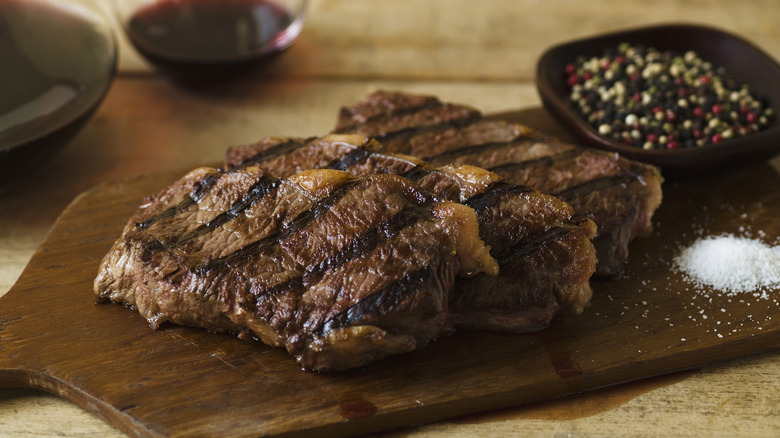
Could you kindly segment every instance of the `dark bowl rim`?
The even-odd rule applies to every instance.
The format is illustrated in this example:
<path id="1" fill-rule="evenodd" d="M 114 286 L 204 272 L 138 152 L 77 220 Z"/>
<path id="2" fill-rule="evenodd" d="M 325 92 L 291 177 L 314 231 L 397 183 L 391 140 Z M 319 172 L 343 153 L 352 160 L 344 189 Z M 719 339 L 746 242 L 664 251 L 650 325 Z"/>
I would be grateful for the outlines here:
<path id="1" fill-rule="evenodd" d="M 545 50 L 538 60 L 535 81 L 536 87 L 545 107 L 581 140 L 589 145 L 619 153 L 628 157 L 664 167 L 680 168 L 687 166 L 682 161 L 699 157 L 704 147 L 713 160 L 723 159 L 734 154 L 732 149 L 747 142 L 765 144 L 775 138 L 780 148 L 780 123 L 776 117 L 769 127 L 748 136 L 724 140 L 718 143 L 699 147 L 668 150 L 645 150 L 641 148 L 624 144 L 604 138 L 589 124 L 571 108 L 564 96 L 556 90 L 556 84 L 552 82 L 549 65 L 557 60 L 561 53 L 574 48 L 606 47 L 607 43 L 622 40 L 640 39 L 659 32 L 695 32 L 715 35 L 736 43 L 744 49 L 750 51 L 750 56 L 775 69 L 780 82 L 780 64 L 758 46 L 735 34 L 712 26 L 679 22 L 627 28 L 593 35 L 556 44 Z M 780 101 L 772 101 L 776 114 Z M 748 83 L 752 90 L 755 84 Z"/>

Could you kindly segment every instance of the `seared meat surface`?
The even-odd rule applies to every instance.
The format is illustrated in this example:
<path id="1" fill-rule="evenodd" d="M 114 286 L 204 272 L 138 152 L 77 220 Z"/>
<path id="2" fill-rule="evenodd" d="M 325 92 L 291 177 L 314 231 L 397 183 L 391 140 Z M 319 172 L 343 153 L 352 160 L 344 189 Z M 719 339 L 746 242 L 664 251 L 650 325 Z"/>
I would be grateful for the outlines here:
<path id="1" fill-rule="evenodd" d="M 469 165 L 451 165 L 435 168 L 413 157 L 381 152 L 382 145 L 368 137 L 331 135 L 321 138 L 267 138 L 253 144 L 234 147 L 227 151 L 225 168 L 239 168 L 243 166 L 259 166 L 276 175 L 287 176 L 311 168 L 329 168 L 342 170 L 358 176 L 380 173 L 400 175 L 411 180 L 438 199 L 459 202 L 474 208 L 478 216 L 480 237 L 491 247 L 491 253 L 499 262 L 499 276 L 481 274 L 470 278 L 459 278 L 449 296 L 448 326 L 465 328 L 525 332 L 544 328 L 561 308 L 579 314 L 589 303 L 592 293 L 588 282 L 596 266 L 595 250 L 590 240 L 596 232 L 595 224 L 583 216 L 576 215 L 570 206 L 553 197 L 521 185 L 513 184 L 493 173 Z"/>
<path id="2" fill-rule="evenodd" d="M 145 200 L 129 220 L 122 233 L 100 265 L 94 288 L 99 301 L 109 301 L 135 307 L 154 329 L 166 321 L 258 338 L 268 345 L 283 347 L 307 369 L 329 371 L 358 367 L 379 358 L 420 348 L 442 333 L 446 323 L 448 297 L 457 275 L 472 276 L 485 272 L 495 274 L 498 266 L 479 237 L 475 210 L 458 203 L 438 201 L 406 179 L 391 175 L 372 175 L 361 178 L 336 170 L 315 170 L 280 179 L 252 166 L 228 172 L 207 168 L 196 169 L 157 194 Z"/>
<path id="3" fill-rule="evenodd" d="M 342 108 L 334 133 L 367 135 L 379 139 L 386 151 L 416 156 L 434 166 L 456 163 L 470 164 L 489 170 L 516 184 L 530 186 L 544 193 L 553 195 L 572 205 L 576 211 L 593 220 L 599 226 L 594 242 L 598 255 L 597 275 L 615 275 L 620 273 L 628 258 L 628 245 L 635 237 L 650 233 L 652 215 L 660 204 L 662 178 L 655 167 L 623 158 L 613 154 L 568 144 L 523 125 L 485 119 L 477 110 L 466 106 L 443 103 L 434 97 L 378 91 L 349 108 Z"/>

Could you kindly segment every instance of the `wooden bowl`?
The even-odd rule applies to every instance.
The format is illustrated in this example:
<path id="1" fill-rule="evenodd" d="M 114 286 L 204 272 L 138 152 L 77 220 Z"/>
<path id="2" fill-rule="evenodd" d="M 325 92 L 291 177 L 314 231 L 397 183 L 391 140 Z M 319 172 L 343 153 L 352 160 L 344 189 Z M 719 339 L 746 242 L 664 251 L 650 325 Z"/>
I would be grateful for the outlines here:
<path id="1" fill-rule="evenodd" d="M 620 153 L 624 156 L 661 167 L 665 176 L 680 177 L 692 176 L 767 159 L 780 153 L 780 123 L 777 116 L 764 130 L 741 137 L 724 140 L 716 144 L 670 150 L 646 150 L 604 138 L 577 113 L 568 98 L 569 91 L 564 66 L 575 61 L 578 56 L 600 56 L 605 48 L 615 47 L 622 42 L 650 46 L 662 51 L 675 51 L 681 53 L 690 50 L 696 51 L 700 57 L 716 66 L 723 66 L 728 74 L 748 84 L 753 93 L 767 98 L 771 107 L 777 112 L 780 107 L 780 65 L 759 48 L 739 37 L 713 28 L 683 24 L 670 24 L 651 27 L 633 29 L 586 38 L 561 44 L 548 49 L 541 57 L 537 65 L 536 86 L 545 107 L 569 129 L 576 138 L 586 145 Z"/>

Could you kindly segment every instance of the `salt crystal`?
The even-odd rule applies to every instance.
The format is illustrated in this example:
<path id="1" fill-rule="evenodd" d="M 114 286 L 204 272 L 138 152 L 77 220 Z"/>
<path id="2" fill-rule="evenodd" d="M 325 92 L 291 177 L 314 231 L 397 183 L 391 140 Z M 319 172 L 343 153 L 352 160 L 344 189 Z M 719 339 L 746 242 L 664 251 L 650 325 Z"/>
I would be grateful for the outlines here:
<path id="1" fill-rule="evenodd" d="M 780 288 L 780 246 L 771 247 L 757 240 L 731 235 L 712 236 L 699 239 L 680 253 L 675 259 L 675 265 L 697 283 L 710 286 L 718 290 L 729 293 L 747 292 L 767 288 Z"/>

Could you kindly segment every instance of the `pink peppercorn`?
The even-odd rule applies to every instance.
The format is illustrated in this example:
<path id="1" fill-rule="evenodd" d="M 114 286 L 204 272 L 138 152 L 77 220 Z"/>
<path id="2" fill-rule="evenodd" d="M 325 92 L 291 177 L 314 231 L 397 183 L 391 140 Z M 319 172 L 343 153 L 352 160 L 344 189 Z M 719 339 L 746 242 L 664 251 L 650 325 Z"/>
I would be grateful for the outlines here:
<path id="1" fill-rule="evenodd" d="M 723 136 L 719 133 L 712 135 L 711 142 L 714 144 L 718 143 L 723 140 Z"/>

